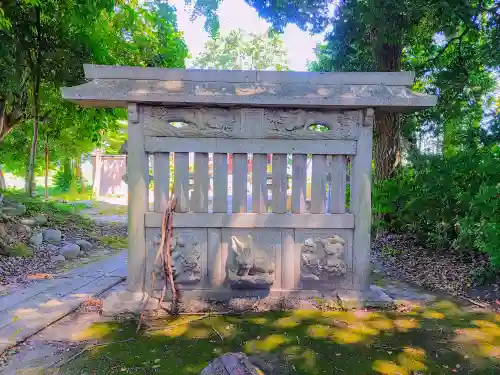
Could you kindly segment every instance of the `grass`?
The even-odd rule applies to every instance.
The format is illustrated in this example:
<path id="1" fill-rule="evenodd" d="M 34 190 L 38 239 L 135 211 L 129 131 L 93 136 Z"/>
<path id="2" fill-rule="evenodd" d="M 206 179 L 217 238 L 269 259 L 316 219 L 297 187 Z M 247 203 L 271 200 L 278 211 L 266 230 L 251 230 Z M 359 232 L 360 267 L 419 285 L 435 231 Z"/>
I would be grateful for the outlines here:
<path id="1" fill-rule="evenodd" d="M 10 247 L 8 256 L 13 257 L 18 257 L 29 258 L 33 257 L 33 249 L 23 243 L 16 243 L 16 244 Z"/>
<path id="2" fill-rule="evenodd" d="M 69 191 L 62 191 L 59 187 L 55 186 L 50 186 L 48 192 L 49 196 L 49 200 L 64 200 L 70 202 L 85 200 L 93 200 L 93 192 L 91 187 L 87 188 L 87 192 Z M 39 186 L 39 184 L 36 188 L 36 192 L 37 196 L 44 197 L 45 193 L 45 189 L 44 186 Z"/>
<path id="3" fill-rule="evenodd" d="M 87 208 L 85 205 L 63 203 L 55 201 L 46 201 L 38 197 L 29 197 L 24 192 L 13 190 L 3 191 L 3 193 L 6 199 L 21 203 L 27 208 L 24 217 L 33 217 L 39 214 L 44 214 L 47 216 L 48 222 L 47 226 L 53 225 L 74 226 L 89 229 L 93 228 L 93 224 L 90 220 L 79 215 L 77 213 L 80 209 Z"/>
<path id="4" fill-rule="evenodd" d="M 149 330 L 135 333 L 136 323 L 132 321 L 123 323 L 115 322 L 96 324 L 79 336 L 83 340 L 98 340 L 109 345 L 95 347 L 85 352 L 62 369 L 64 374 L 198 374 L 214 358 L 224 353 L 241 351 L 250 354 L 271 355 L 285 360 L 293 367 L 292 374 L 350 374 L 354 375 L 381 374 L 393 375 L 434 374 L 500 374 L 500 315 L 492 313 L 471 313 L 462 310 L 449 301 L 441 301 L 427 307 L 416 307 L 407 312 L 385 311 L 334 311 L 326 312 L 301 310 L 241 316 L 216 316 L 194 321 L 195 317 L 184 316 L 153 320 Z"/>
<path id="5" fill-rule="evenodd" d="M 123 236 L 119 236 L 107 235 L 106 236 L 102 236 L 98 237 L 98 240 L 104 244 L 105 246 L 116 249 L 123 249 L 128 247 L 128 238 Z"/>

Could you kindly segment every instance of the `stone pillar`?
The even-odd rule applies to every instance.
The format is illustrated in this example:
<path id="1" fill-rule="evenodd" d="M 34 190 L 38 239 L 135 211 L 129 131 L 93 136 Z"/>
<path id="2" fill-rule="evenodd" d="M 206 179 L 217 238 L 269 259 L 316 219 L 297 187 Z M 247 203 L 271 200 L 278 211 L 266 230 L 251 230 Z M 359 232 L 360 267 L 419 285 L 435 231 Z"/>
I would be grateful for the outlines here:
<path id="1" fill-rule="evenodd" d="M 146 260 L 145 215 L 148 210 L 148 196 L 149 168 L 148 157 L 144 147 L 144 140 L 143 125 L 140 119 L 140 107 L 134 103 L 130 103 L 128 107 L 128 156 L 127 167 L 128 189 L 128 268 L 127 289 L 131 292 L 143 292 L 145 289 L 145 264 Z"/>

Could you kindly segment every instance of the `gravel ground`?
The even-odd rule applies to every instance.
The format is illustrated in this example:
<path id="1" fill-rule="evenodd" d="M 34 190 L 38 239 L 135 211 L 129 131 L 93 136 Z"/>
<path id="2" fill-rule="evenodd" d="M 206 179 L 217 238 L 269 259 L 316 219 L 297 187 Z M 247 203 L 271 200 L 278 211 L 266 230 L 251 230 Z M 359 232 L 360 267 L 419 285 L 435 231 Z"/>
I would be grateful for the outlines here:
<path id="1" fill-rule="evenodd" d="M 451 295 L 469 298 L 480 301 L 485 301 L 496 307 L 500 307 L 500 280 L 482 285 L 477 285 L 473 277 L 474 272 L 487 264 L 488 260 L 483 254 L 475 253 L 456 252 L 451 250 L 447 252 L 429 251 L 410 236 L 385 233 L 378 236 L 373 242 L 372 258 L 376 269 L 389 276 L 404 280 L 432 291 L 444 292 Z"/>

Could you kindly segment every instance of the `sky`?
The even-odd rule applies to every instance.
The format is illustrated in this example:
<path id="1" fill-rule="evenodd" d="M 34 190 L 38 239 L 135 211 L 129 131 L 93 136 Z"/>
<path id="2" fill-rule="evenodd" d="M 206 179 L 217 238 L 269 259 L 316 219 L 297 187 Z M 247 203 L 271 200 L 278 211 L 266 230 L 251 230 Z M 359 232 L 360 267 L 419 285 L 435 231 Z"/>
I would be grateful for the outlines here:
<path id="1" fill-rule="evenodd" d="M 265 33 L 271 25 L 259 17 L 255 9 L 246 4 L 244 0 L 223 0 L 218 11 L 220 22 L 220 31 L 223 35 L 234 29 L 240 28 L 248 32 L 259 33 Z M 323 41 L 323 35 L 310 35 L 309 33 L 302 31 L 295 25 L 288 25 L 285 30 L 282 36 L 283 41 L 288 53 L 289 65 L 290 70 L 301 71 L 306 71 L 308 61 L 315 60 L 314 49 L 317 43 Z M 204 25 L 205 19 L 201 16 L 192 22 L 191 19 L 192 9 L 186 6 L 183 0 L 169 0 L 169 4 L 175 6 L 177 10 L 178 25 L 180 30 L 184 32 L 184 37 L 191 55 L 191 57 L 187 62 L 187 67 L 191 67 L 192 61 L 203 51 L 205 42 L 209 39 L 208 33 L 204 31 Z"/>

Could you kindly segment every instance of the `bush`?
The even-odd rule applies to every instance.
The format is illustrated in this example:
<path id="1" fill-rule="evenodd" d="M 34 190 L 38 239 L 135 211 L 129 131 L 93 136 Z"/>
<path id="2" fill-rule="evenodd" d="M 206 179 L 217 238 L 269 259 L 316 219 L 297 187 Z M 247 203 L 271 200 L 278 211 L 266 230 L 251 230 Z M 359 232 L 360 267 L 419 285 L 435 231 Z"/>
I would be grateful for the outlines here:
<path id="1" fill-rule="evenodd" d="M 376 224 L 397 232 L 410 232 L 426 243 L 427 247 L 440 250 L 452 248 L 457 250 L 468 251 L 474 250 L 488 254 L 491 262 L 496 268 L 500 268 L 500 151 L 498 145 L 490 147 L 479 147 L 461 152 L 451 156 L 421 156 L 415 159 L 410 166 L 403 168 L 395 178 L 383 182 L 374 188 L 374 210 L 382 220 Z"/>

